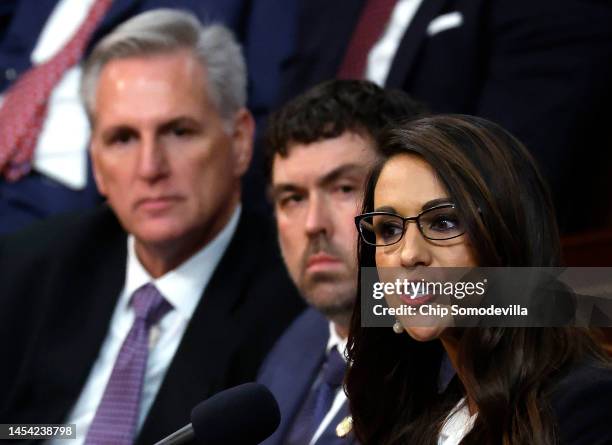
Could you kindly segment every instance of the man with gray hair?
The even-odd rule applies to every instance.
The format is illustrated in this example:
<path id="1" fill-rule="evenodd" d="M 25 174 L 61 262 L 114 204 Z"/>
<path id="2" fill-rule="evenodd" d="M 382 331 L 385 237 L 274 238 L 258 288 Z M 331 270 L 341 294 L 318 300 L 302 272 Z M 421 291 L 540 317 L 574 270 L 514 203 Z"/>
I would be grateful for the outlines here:
<path id="1" fill-rule="evenodd" d="M 0 337 L 7 339 L 0 348 L 5 365 L 0 371 L 0 418 L 7 423 L 75 423 L 77 440 L 70 444 L 152 444 L 188 422 L 191 407 L 219 390 L 253 379 L 263 356 L 302 306 L 275 248 L 275 238 L 266 220 L 241 208 L 240 179 L 250 163 L 254 123 L 246 107 L 246 71 L 241 49 L 227 29 L 219 25 L 202 26 L 192 14 L 168 10 L 157 10 L 138 15 L 117 28 L 96 46 L 85 66 L 81 90 L 92 128 L 91 153 L 96 183 L 109 204 L 91 213 L 55 219 L 0 241 Z"/>

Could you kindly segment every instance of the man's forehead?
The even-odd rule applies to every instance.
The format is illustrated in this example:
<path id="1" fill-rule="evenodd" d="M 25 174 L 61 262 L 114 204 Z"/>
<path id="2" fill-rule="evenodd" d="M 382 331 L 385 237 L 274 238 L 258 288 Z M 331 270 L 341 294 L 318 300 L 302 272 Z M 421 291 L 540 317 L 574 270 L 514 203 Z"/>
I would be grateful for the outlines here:
<path id="1" fill-rule="evenodd" d="M 278 183 L 308 181 L 316 181 L 336 172 L 350 174 L 365 174 L 375 161 L 377 156 L 374 144 L 369 138 L 365 138 L 355 133 L 346 132 L 338 137 L 310 143 L 291 143 L 288 147 L 286 156 L 282 156 L 277 153 L 274 157 L 272 168 L 272 181 L 273 185 Z"/>
<path id="2" fill-rule="evenodd" d="M 209 100 L 201 77 L 206 73 L 191 54 L 182 50 L 176 53 L 163 53 L 150 56 L 121 58 L 109 62 L 102 70 L 96 90 L 96 99 L 93 112 L 93 122 L 98 124 L 102 116 L 107 125 L 141 122 L 164 122 L 200 113 Z"/>

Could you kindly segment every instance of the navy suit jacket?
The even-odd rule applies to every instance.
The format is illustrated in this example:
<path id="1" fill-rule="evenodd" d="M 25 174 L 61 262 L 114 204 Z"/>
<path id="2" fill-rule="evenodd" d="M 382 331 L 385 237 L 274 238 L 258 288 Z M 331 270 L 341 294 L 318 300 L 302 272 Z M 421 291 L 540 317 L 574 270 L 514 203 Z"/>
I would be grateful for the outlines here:
<path id="1" fill-rule="evenodd" d="M 101 202 L 94 183 L 90 168 L 86 188 L 82 190 L 72 190 L 35 172 L 33 172 L 15 183 L 7 183 L 0 177 L 0 234 L 12 232 L 38 219 L 60 212 L 92 208 Z M 31 54 L 45 24 L 59 0 L 3 0 L 0 4 L 0 94 L 6 90 L 20 75 L 31 67 Z M 218 21 L 235 30 L 243 28 L 248 10 L 245 6 L 245 0 L 114 0 L 110 8 L 88 46 L 88 53 L 98 41 L 116 26 L 130 17 L 145 11 L 162 7 L 168 7 L 191 11 L 204 21 Z"/>
<path id="2" fill-rule="evenodd" d="M 64 421 L 79 396 L 107 335 L 110 321 L 125 279 L 127 248 L 126 234 L 111 211 L 104 206 L 84 215 L 60 217 L 35 225 L 10 237 L 0 238 L 0 352 L 4 364 L 0 368 L 0 419 L 7 423 L 60 423 Z M 243 209 L 237 229 L 202 295 L 156 396 L 136 443 L 140 445 L 150 445 L 188 423 L 191 410 L 196 404 L 219 391 L 254 379 L 265 355 L 290 322 L 303 308 L 303 303 L 287 274 L 276 247 L 276 237 L 267 221 Z"/>
<path id="3" fill-rule="evenodd" d="M 266 359 L 259 373 L 257 381 L 267 386 L 278 401 L 281 414 L 281 422 L 275 433 L 262 443 L 262 445 L 281 445 L 285 443 L 296 415 L 302 406 L 319 372 L 325 358 L 325 351 L 329 336 L 329 321 L 316 310 L 310 308 L 297 318 L 278 341 Z M 356 443 L 352 433 L 343 439 L 336 436 L 335 427 L 348 415 L 348 404 L 345 403 L 318 440 L 315 445 L 347 445 Z"/>
<path id="4" fill-rule="evenodd" d="M 472 114 L 491 119 L 515 134 L 533 153 L 550 182 L 566 228 L 577 228 L 610 214 L 610 200 L 602 197 L 611 160 L 612 134 L 607 130 L 612 114 L 608 105 L 612 99 L 612 8 L 611 2 L 570 0 L 424 0 L 401 40 L 385 86 L 403 89 L 436 112 Z M 295 53 L 284 65 L 281 77 L 281 103 L 320 82 L 335 77 L 366 0 L 355 0 L 338 2 L 323 0 L 300 0 Z M 428 28 L 435 21 L 448 14 L 460 15 L 462 21 L 430 35 Z"/>

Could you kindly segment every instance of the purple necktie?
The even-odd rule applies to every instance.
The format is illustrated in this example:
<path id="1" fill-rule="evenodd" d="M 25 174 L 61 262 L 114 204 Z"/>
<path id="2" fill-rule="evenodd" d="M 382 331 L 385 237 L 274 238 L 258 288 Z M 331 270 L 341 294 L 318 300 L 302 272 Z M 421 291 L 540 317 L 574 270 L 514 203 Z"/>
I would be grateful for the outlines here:
<path id="1" fill-rule="evenodd" d="M 87 435 L 85 445 L 130 445 L 134 440 L 139 411 L 141 393 L 148 356 L 149 334 L 151 326 L 157 323 L 172 307 L 152 284 L 148 283 L 135 291 L 131 301 L 135 314 L 135 320 L 119 352 L 109 380 Z"/>

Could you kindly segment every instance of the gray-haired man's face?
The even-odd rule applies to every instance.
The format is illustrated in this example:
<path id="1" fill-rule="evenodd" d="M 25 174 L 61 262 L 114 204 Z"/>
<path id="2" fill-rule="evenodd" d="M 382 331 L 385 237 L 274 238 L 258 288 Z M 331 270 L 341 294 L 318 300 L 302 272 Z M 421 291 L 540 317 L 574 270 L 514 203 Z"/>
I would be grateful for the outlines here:
<path id="1" fill-rule="evenodd" d="M 178 249 L 196 250 L 210 240 L 226 223 L 239 199 L 239 179 L 249 165 L 251 146 L 250 115 L 244 110 L 235 117 L 234 127 L 230 132 L 209 99 L 205 86 L 206 72 L 188 50 L 154 56 L 112 60 L 102 70 L 97 87 L 92 140 L 92 156 L 95 175 L 100 192 L 105 195 L 124 227 L 136 237 L 138 247 L 156 247 L 172 245 Z"/>

